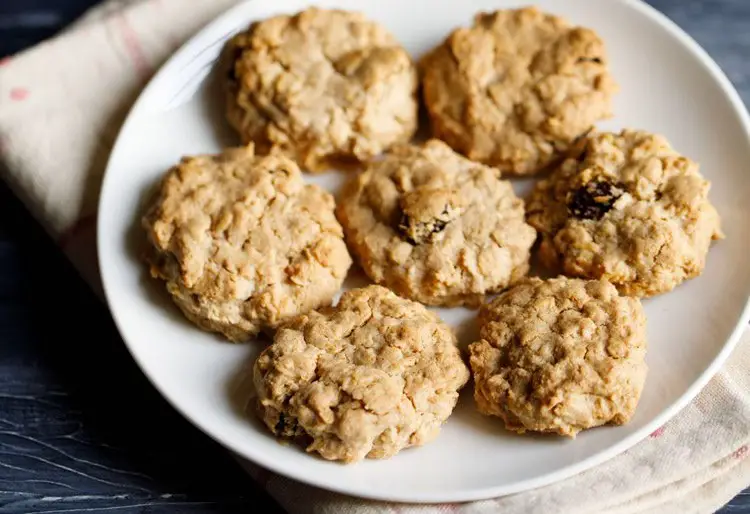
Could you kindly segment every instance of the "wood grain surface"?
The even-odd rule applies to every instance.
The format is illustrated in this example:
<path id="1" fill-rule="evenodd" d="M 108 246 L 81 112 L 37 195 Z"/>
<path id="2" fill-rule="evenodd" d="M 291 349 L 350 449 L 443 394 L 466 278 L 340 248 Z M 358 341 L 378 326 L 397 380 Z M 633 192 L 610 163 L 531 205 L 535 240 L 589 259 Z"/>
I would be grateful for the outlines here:
<path id="1" fill-rule="evenodd" d="M 280 508 L 243 473 L 227 453 L 196 430 L 167 405 L 149 385 L 124 348 L 106 310 L 12 194 L 0 182 L 0 513 L 79 513 L 83 512 L 150 513 L 281 512 Z M 750 92 L 750 0 L 653 0 L 649 1 L 692 35 L 724 69 L 748 103 Z M 0 0 L 0 57 L 15 53 L 53 35 L 94 4 L 94 0 Z M 750 495 L 745 491 L 721 510 L 723 514 L 750 514 Z"/>

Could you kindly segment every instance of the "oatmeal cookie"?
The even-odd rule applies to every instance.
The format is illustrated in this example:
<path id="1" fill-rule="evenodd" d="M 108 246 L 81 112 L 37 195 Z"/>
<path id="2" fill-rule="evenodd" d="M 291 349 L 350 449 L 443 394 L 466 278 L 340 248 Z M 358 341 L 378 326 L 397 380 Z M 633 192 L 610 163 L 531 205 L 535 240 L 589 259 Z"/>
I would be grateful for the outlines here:
<path id="1" fill-rule="evenodd" d="M 341 286 L 351 263 L 344 241 L 341 227 L 335 218 L 333 196 L 314 185 L 304 185 L 299 167 L 282 155 L 256 156 L 251 145 L 244 148 L 231 148 L 217 155 L 202 155 L 186 157 L 169 170 L 161 182 L 157 197 L 142 220 L 150 245 L 147 255 L 152 275 L 165 281 L 167 290 L 188 319 L 204 329 L 221 333 L 233 341 L 246 341 L 264 327 L 273 327 L 286 318 L 329 303 Z"/>
<path id="2" fill-rule="evenodd" d="M 470 344 L 470 363 L 475 383 L 475 400 L 480 413 L 503 418 L 507 429 L 522 433 L 526 431 L 550 432 L 573 437 L 581 430 L 609 423 L 624 424 L 631 418 L 637 406 L 647 374 L 646 353 L 646 318 L 639 299 L 619 295 L 615 287 L 608 282 L 559 277 L 545 281 L 538 278 L 526 279 L 483 307 L 479 312 L 480 341 Z"/>
<path id="3" fill-rule="evenodd" d="M 259 152 L 266 153 L 272 146 L 283 150 L 308 171 L 322 171 L 333 165 L 365 161 L 396 143 L 408 141 L 417 128 L 417 71 L 409 55 L 386 29 L 356 12 L 311 8 L 292 16 L 277 16 L 254 24 L 231 39 L 225 51 L 229 69 L 226 83 L 228 120 L 245 142 L 254 142 Z"/>
<path id="4" fill-rule="evenodd" d="M 437 437 L 441 427 L 455 408 L 459 391 L 469 379 L 469 371 L 460 356 L 453 331 L 435 315 L 418 303 L 403 299 L 379 285 L 344 292 L 338 305 L 299 316 L 279 328 L 272 344 L 261 353 L 254 366 L 254 380 L 259 402 L 259 413 L 268 428 L 278 437 L 293 437 L 306 441 L 308 452 L 316 452 L 326 459 L 353 462 L 366 458 L 378 459 L 391 457 L 404 448 L 426 444 Z"/>
<path id="5" fill-rule="evenodd" d="M 722 238 L 719 215 L 708 199 L 710 183 L 701 176 L 698 165 L 673 149 L 664 137 L 642 131 L 624 130 L 619 133 L 599 133 L 582 140 L 572 154 L 551 177 L 538 183 L 527 202 L 527 220 L 541 233 L 540 260 L 552 269 L 583 278 L 604 278 L 614 283 L 624 295 L 651 296 L 669 291 L 685 280 L 698 276 L 702 272 L 712 240 Z"/>
<path id="6" fill-rule="evenodd" d="M 618 87 L 609 70 L 604 42 L 590 29 L 572 26 L 564 19 L 528 7 L 477 14 L 472 27 L 458 29 L 419 63 L 423 76 L 423 95 L 432 123 L 433 136 L 444 140 L 471 159 L 499 167 L 504 172 L 522 175 L 533 174 L 558 160 L 575 140 L 591 130 L 596 121 L 611 117 L 611 101 Z"/>
<path id="7" fill-rule="evenodd" d="M 403 296 L 431 305 L 479 305 L 485 294 L 499 291 L 526 274 L 529 267 L 530 250 L 537 234 L 524 220 L 524 202 L 515 195 L 509 182 L 500 179 L 498 170 L 466 159 L 438 140 L 431 140 L 422 146 L 398 145 L 381 160 L 373 162 L 367 171 L 352 179 L 343 192 L 337 206 L 337 214 L 346 232 L 348 244 L 370 278 Z"/>

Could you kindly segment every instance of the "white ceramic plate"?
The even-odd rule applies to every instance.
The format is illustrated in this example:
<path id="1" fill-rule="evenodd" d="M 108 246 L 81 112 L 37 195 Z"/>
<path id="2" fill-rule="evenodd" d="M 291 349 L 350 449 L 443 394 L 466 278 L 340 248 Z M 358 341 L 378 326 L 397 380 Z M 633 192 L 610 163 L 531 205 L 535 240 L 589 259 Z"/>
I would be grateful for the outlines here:
<path id="1" fill-rule="evenodd" d="M 278 13 L 292 13 L 307 6 L 304 0 L 256 0 L 233 8 L 198 34 L 169 61 L 147 87 L 130 114 L 113 151 L 104 182 L 98 219 L 98 247 L 102 276 L 109 305 L 123 337 L 138 364 L 160 392 L 193 423 L 234 452 L 272 470 L 321 487 L 364 497 L 413 502 L 465 501 L 516 492 L 559 480 L 617 455 L 663 424 L 699 392 L 730 352 L 749 316 L 747 303 L 750 292 L 750 239 L 747 232 L 750 204 L 748 119 L 740 100 L 721 71 L 695 43 L 668 20 L 646 5 L 632 0 L 541 0 L 536 5 L 598 31 L 607 43 L 614 75 L 622 87 L 615 104 L 616 117 L 600 128 L 641 128 L 665 134 L 678 149 L 700 162 L 704 175 L 713 182 L 711 196 L 722 216 L 727 238 L 711 249 L 705 274 L 660 297 L 647 300 L 650 373 L 637 413 L 627 426 L 598 428 L 576 438 L 514 436 L 502 429 L 498 421 L 477 415 L 468 389 L 437 440 L 384 461 L 369 461 L 350 466 L 326 462 L 299 449 L 277 443 L 255 419 L 247 417 L 239 407 L 249 393 L 242 376 L 261 344 L 231 345 L 197 329 L 184 320 L 158 285 L 147 277 L 136 253 L 142 233 L 137 223 L 144 196 L 165 170 L 184 154 L 218 151 L 221 146 L 237 143 L 224 124 L 222 103 L 211 66 L 225 38 L 252 20 Z M 468 24 L 476 11 L 521 5 L 521 2 L 493 0 L 334 0 L 317 2 L 321 6 L 361 10 L 391 29 L 415 57 L 424 53 L 457 26 Z M 440 310 L 444 319 L 457 327 L 464 342 L 472 338 L 472 313 L 462 309 Z M 331 190 L 339 186 L 342 175 L 334 172 L 313 179 Z"/>

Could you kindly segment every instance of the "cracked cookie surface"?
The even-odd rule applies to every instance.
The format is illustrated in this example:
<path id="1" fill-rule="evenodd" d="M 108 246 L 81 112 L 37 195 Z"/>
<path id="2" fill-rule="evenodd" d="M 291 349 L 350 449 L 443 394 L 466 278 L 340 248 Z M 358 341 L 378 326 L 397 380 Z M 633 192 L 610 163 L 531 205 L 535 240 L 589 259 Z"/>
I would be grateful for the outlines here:
<path id="1" fill-rule="evenodd" d="M 562 18 L 544 13 L 533 7 L 477 14 L 472 27 L 457 29 L 420 63 L 423 77 L 423 94 L 432 124 L 433 136 L 446 141 L 455 149 L 471 159 L 499 167 L 502 171 L 521 175 L 532 174 L 559 159 L 575 140 L 591 129 L 596 121 L 611 117 L 611 101 L 618 87 L 609 72 L 604 43 L 593 30 L 572 26 Z"/>
<path id="2" fill-rule="evenodd" d="M 670 291 L 682 281 L 701 275 L 712 240 L 723 238 L 718 213 L 708 199 L 710 183 L 702 177 L 697 164 L 674 150 L 663 136 L 632 130 L 624 130 L 619 133 L 604 132 L 587 136 L 549 178 L 538 182 L 527 202 L 527 220 L 541 233 L 540 260 L 549 267 L 571 276 L 608 279 L 627 295 L 650 296 Z"/>
<path id="3" fill-rule="evenodd" d="M 451 328 L 420 304 L 401 298 L 381 286 L 369 286 L 345 292 L 337 305 L 299 316 L 279 328 L 271 345 L 263 351 L 254 364 L 254 383 L 258 395 L 259 413 L 268 428 L 277 436 L 298 438 L 306 444 L 308 452 L 316 452 L 326 459 L 347 462 L 391 457 L 404 448 L 423 445 L 436 438 L 442 425 L 452 413 L 458 399 L 458 391 L 468 382 L 469 372 L 461 357 Z"/>
<path id="4" fill-rule="evenodd" d="M 388 287 L 403 296 L 431 305 L 479 305 L 484 295 L 500 291 L 528 272 L 530 249 L 537 234 L 524 220 L 524 203 L 514 193 L 508 181 L 500 179 L 498 170 L 466 159 L 439 140 L 430 140 L 422 146 L 400 144 L 346 185 L 337 206 L 337 214 L 345 230 L 348 244 L 369 277 L 375 282 Z"/>
<path id="5" fill-rule="evenodd" d="M 147 255 L 152 275 L 165 281 L 167 290 L 186 317 L 203 329 L 221 333 L 232 341 L 245 341 L 267 327 L 274 327 L 286 318 L 329 303 L 341 286 L 351 263 L 343 238 L 342 228 L 335 218 L 333 197 L 317 186 L 304 184 L 300 170 L 294 162 L 282 155 L 256 156 L 251 146 L 227 149 L 220 154 L 185 157 L 168 171 L 162 180 L 155 200 L 142 220 L 150 245 Z"/>
<path id="6" fill-rule="evenodd" d="M 338 164 L 366 161 L 396 143 L 408 141 L 417 128 L 417 73 L 411 58 L 386 29 L 356 12 L 311 8 L 292 16 L 277 16 L 256 23 L 230 41 L 225 51 L 230 69 L 226 83 L 228 120 L 245 142 L 254 142 L 261 153 L 275 147 L 285 151 L 307 171 L 321 171 Z"/>
<path id="7" fill-rule="evenodd" d="M 521 433 L 528 431 L 550 432 L 574 437 L 579 431 L 609 423 L 623 424 L 629 421 L 636 409 L 646 378 L 646 318 L 639 299 L 619 295 L 615 287 L 607 282 L 559 277 L 547 280 L 536 278 L 526 279 L 481 308 L 479 315 L 480 340 L 469 346 L 471 367 L 475 383 L 475 401 L 480 412 L 503 419 L 507 429 Z"/>

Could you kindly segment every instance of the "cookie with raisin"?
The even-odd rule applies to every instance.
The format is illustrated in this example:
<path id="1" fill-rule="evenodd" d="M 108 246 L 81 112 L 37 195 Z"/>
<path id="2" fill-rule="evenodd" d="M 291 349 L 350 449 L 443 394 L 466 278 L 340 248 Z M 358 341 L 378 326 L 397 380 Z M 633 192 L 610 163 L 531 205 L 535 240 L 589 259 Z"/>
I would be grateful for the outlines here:
<path id="1" fill-rule="evenodd" d="M 636 130 L 624 130 L 618 133 L 606 132 L 593 134 L 582 140 L 573 152 L 549 178 L 538 183 L 528 200 L 527 221 L 541 233 L 540 260 L 550 268 L 575 277 L 610 280 L 623 294 L 646 297 L 668 292 L 681 283 L 702 273 L 712 241 L 723 238 L 719 215 L 709 199 L 710 182 L 703 177 L 696 162 L 676 151 L 664 136 Z"/>
<path id="2" fill-rule="evenodd" d="M 365 272 L 374 282 L 388 287 L 402 296 L 431 305 L 479 305 L 486 294 L 499 292 L 525 275 L 529 268 L 530 251 L 537 233 L 524 219 L 524 202 L 514 194 L 511 184 L 501 178 L 497 169 L 466 159 L 441 141 L 432 139 L 423 145 L 398 145 L 379 160 L 372 162 L 367 170 L 349 182 L 337 203 L 337 215 L 344 228 L 349 248 L 358 259 Z"/>

